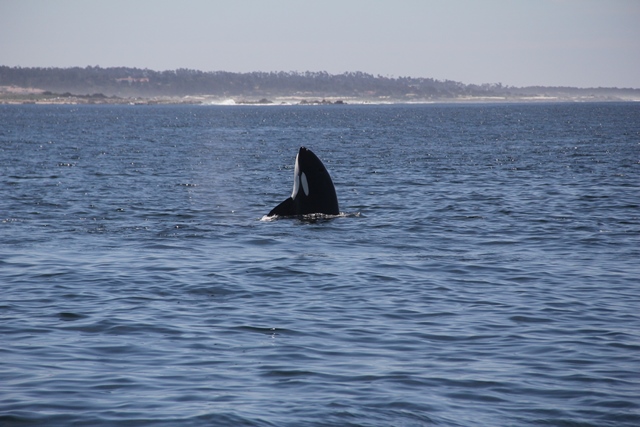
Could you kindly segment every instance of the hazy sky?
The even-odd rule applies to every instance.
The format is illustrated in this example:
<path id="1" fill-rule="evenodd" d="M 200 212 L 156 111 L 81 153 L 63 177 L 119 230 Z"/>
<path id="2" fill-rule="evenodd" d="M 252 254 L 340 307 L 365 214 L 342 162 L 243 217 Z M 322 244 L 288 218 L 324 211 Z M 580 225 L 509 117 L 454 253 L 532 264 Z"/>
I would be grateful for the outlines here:
<path id="1" fill-rule="evenodd" d="M 333 74 L 348 71 L 361 71 L 377 75 L 425 77 L 469 83 L 502 83 L 506 85 L 563 85 L 583 87 L 611 86 L 640 88 L 640 0 L 171 0 L 0 0 L 0 65 L 31 67 L 124 66 L 160 70 L 187 68 L 209 71 L 326 71 Z"/>

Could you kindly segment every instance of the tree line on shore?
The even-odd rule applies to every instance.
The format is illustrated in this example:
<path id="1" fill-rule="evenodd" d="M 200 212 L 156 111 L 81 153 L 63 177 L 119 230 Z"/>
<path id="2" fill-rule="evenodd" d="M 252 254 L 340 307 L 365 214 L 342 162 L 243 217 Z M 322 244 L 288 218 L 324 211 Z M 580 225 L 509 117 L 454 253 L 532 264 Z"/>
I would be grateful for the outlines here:
<path id="1" fill-rule="evenodd" d="M 379 98 L 428 100 L 467 97 L 516 96 L 537 96 L 551 92 L 582 97 L 589 92 L 597 96 L 613 96 L 624 94 L 640 95 L 640 89 L 595 88 L 587 89 L 565 87 L 559 88 L 537 87 L 516 88 L 499 84 L 468 84 L 447 80 L 442 81 L 430 78 L 376 76 L 362 72 L 348 72 L 341 74 L 330 74 L 326 72 L 261 72 L 239 73 L 221 71 L 209 72 L 187 69 L 164 71 L 124 67 L 103 68 L 96 66 L 64 68 L 20 67 L 0 66 L 0 86 L 14 86 L 39 89 L 57 93 L 94 94 L 122 97 L 156 97 L 160 96 L 177 97 L 204 95 L 223 97 L 261 97 L 294 96 Z"/>

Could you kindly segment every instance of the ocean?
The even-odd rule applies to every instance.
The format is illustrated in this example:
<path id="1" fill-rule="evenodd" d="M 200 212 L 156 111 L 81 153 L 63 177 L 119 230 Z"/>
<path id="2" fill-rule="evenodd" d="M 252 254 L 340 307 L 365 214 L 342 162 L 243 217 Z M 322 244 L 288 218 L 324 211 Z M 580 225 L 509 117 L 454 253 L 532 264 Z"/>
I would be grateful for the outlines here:
<path id="1" fill-rule="evenodd" d="M 640 426 L 640 103 L 533 103 L 529 104 L 322 105 L 310 106 L 7 106 L 0 108 L 0 426 Z M 308 147 L 325 163 L 335 185 L 342 214 L 335 218 L 265 220 L 264 215 L 291 194 L 295 156 L 300 145 Z"/>

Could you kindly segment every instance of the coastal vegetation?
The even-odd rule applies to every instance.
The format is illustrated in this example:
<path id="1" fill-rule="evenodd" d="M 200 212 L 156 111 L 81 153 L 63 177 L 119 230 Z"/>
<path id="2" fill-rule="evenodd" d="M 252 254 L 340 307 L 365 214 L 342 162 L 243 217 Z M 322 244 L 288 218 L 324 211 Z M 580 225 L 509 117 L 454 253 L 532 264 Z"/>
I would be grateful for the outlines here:
<path id="1" fill-rule="evenodd" d="M 362 72 L 349 72 L 341 74 L 330 74 L 326 72 L 261 72 L 237 73 L 222 71 L 209 72 L 187 69 L 164 71 L 124 67 L 102 68 L 98 66 L 63 68 L 31 68 L 0 66 L 0 102 L 16 98 L 25 102 L 68 101 L 87 103 L 114 103 L 135 100 L 197 103 L 213 99 L 228 99 L 247 104 L 269 104 L 285 98 L 301 103 L 344 103 L 343 100 L 369 102 L 417 102 L 483 100 L 640 100 L 640 89 L 618 88 L 523 87 L 504 86 L 500 83 L 466 84 L 449 80 L 438 80 L 431 78 L 376 76 Z"/>

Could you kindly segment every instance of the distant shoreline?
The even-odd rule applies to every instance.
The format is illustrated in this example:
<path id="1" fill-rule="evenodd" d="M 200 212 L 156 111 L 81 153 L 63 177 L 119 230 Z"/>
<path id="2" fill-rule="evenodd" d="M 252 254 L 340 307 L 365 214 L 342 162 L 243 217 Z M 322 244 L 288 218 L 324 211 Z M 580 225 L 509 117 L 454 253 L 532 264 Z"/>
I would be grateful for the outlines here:
<path id="1" fill-rule="evenodd" d="M 67 93 L 59 94 L 32 88 L 20 88 L 14 87 L 9 90 L 0 87 L 0 105 L 204 105 L 237 106 L 318 105 L 373 105 L 396 104 L 435 104 L 458 103 L 536 103 L 599 102 L 640 102 L 640 96 L 522 96 L 469 96 L 447 97 L 432 99 L 396 99 L 389 97 L 368 98 L 362 97 L 337 97 L 309 98 L 298 96 L 278 96 L 270 98 L 233 97 L 223 98 L 216 96 L 204 95 L 140 97 L 129 97 L 107 96 L 102 94 L 80 95 Z"/>
<path id="2" fill-rule="evenodd" d="M 330 74 L 326 72 L 260 72 L 238 73 L 221 71 L 209 72 L 185 69 L 161 71 L 124 67 L 23 68 L 0 66 L 0 104 L 130 104 L 151 105 L 155 104 L 254 105 L 302 105 L 464 103 L 489 102 L 493 103 L 534 102 L 619 102 L 640 101 L 640 88 L 604 88 L 548 87 L 540 86 L 520 87 L 506 86 L 499 83 L 470 84 L 424 77 L 390 77 L 357 72 L 347 72 L 340 74 Z"/>

